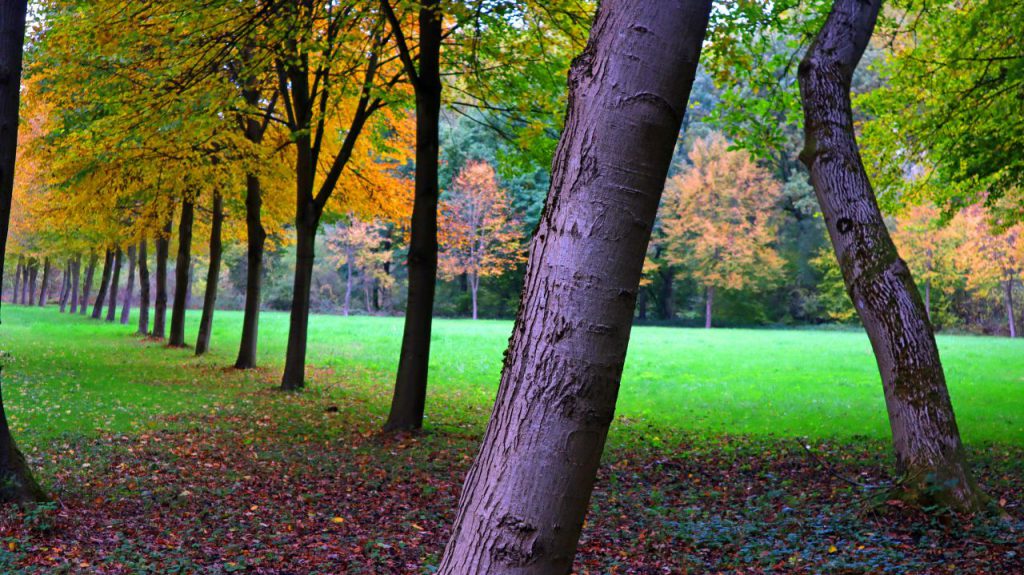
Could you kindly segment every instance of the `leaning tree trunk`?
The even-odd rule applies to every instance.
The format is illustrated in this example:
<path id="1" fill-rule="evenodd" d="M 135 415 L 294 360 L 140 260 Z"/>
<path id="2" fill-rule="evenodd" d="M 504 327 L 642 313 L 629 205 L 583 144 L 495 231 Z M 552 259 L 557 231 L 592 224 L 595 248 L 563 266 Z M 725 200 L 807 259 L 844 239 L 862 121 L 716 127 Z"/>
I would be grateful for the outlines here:
<path id="1" fill-rule="evenodd" d="M 162 339 L 166 337 L 166 316 L 168 295 L 167 290 L 167 284 L 169 249 L 169 242 L 171 227 L 171 215 L 168 220 L 161 235 L 156 239 L 156 261 L 157 267 L 156 272 L 155 301 L 152 337 Z"/>
<path id="2" fill-rule="evenodd" d="M 297 213 L 296 222 L 296 264 L 286 357 L 286 363 L 281 386 L 283 390 L 294 391 L 304 388 L 305 364 L 312 278 L 315 256 L 315 237 L 321 212 L 312 202 L 305 202 Z"/>
<path id="3" fill-rule="evenodd" d="M 1017 338 L 1017 321 L 1014 317 L 1014 278 L 1012 277 L 1005 282 L 1007 289 L 1007 323 L 1010 327 L 1010 338 Z"/>
<path id="4" fill-rule="evenodd" d="M 216 302 L 222 255 L 221 231 L 224 218 L 222 195 L 218 192 L 213 192 L 213 201 L 212 221 L 209 248 L 210 259 L 205 290 L 202 314 L 195 351 L 197 356 L 205 353 L 209 350 L 213 318 Z"/>
<path id="5" fill-rule="evenodd" d="M 83 288 L 82 297 L 80 304 L 80 312 L 82 315 L 86 314 L 96 268 L 98 261 L 98 255 L 95 253 L 90 253 L 90 257 Z"/>
<path id="6" fill-rule="evenodd" d="M 392 403 L 385 430 L 414 430 L 422 427 L 426 396 L 433 311 L 438 263 L 437 216 L 439 192 L 438 174 L 439 154 L 439 128 L 442 87 L 440 79 L 440 48 L 442 40 L 442 15 L 438 12 L 438 0 L 424 0 L 419 11 L 419 68 L 414 84 L 416 106 L 416 145 L 414 199 L 407 264 L 408 275 L 407 302 L 402 342 Z"/>
<path id="7" fill-rule="evenodd" d="M 123 253 L 122 248 L 118 246 L 115 253 L 115 261 L 109 291 L 109 298 L 106 317 L 106 321 L 111 322 L 115 321 L 117 309 L 121 267 L 123 262 Z"/>
<path id="8" fill-rule="evenodd" d="M 175 266 L 175 289 L 173 302 L 168 347 L 182 347 L 186 346 L 184 336 L 186 307 L 188 296 L 191 266 L 191 246 L 194 215 L 194 202 L 190 199 L 185 199 L 182 204 L 182 211 L 179 222 L 178 235 L 178 249 Z"/>
<path id="9" fill-rule="evenodd" d="M 138 252 L 138 266 L 139 272 L 140 294 L 139 320 L 137 334 L 144 336 L 148 335 L 149 322 L 150 290 L 150 279 L 147 258 L 147 241 L 144 237 L 139 243 Z"/>
<path id="10" fill-rule="evenodd" d="M 100 319 L 102 315 L 102 311 L 109 286 L 114 256 L 113 251 L 106 248 L 105 256 L 100 285 L 94 305 L 92 315 L 92 319 Z"/>
<path id="11" fill-rule="evenodd" d="M 130 245 L 127 252 L 128 268 L 128 276 L 122 302 L 122 309 L 120 315 L 120 323 L 126 326 L 129 322 L 135 281 L 136 257 L 136 249 L 134 245 Z"/>
<path id="12" fill-rule="evenodd" d="M 569 75 L 569 102 L 565 128 L 553 163 L 551 185 L 544 214 L 532 241 L 522 301 L 506 357 L 496 403 L 480 451 L 466 481 L 452 535 L 437 573 L 444 575 L 477 574 L 553 575 L 570 573 L 604 444 L 614 411 L 645 254 L 693 80 L 710 11 L 711 0 L 652 2 L 644 0 L 604 0 L 600 5 L 586 50 L 574 62 Z"/>
<path id="13" fill-rule="evenodd" d="M 47 304 L 48 288 L 51 277 L 51 271 L 52 271 L 50 259 L 48 256 L 44 258 L 44 268 L 41 285 L 40 286 L 40 295 L 38 301 L 38 306 L 43 307 Z"/>
<path id="14" fill-rule="evenodd" d="M 805 147 L 800 157 L 808 169 L 848 291 L 869 336 L 881 375 L 899 471 L 905 476 L 902 485 L 906 499 L 923 503 L 937 502 L 962 510 L 976 509 L 986 499 L 977 487 L 968 468 L 931 325 L 926 310 L 906 263 L 900 258 L 889 235 L 861 159 L 855 135 L 849 90 L 852 76 L 869 41 L 880 9 L 881 0 L 835 0 L 830 15 L 799 66 L 799 81 L 805 117 Z"/>
<path id="15" fill-rule="evenodd" d="M 0 4 L 0 287 L 3 272 L 13 195 L 22 63 L 22 47 L 25 31 L 27 4 L 25 0 L 6 0 Z M 45 500 L 46 496 L 35 481 L 11 434 L 0 392 L 0 503 L 26 503 Z"/>

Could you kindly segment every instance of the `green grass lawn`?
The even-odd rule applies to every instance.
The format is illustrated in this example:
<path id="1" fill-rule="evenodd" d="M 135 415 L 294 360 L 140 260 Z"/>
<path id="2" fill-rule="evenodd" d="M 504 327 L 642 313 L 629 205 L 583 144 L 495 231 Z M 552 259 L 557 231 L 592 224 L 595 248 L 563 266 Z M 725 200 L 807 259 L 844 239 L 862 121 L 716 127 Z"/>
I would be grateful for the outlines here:
<path id="1" fill-rule="evenodd" d="M 616 413 L 634 426 L 651 424 L 648 440 L 675 432 L 725 432 L 759 435 L 888 438 L 888 431 L 880 382 L 867 338 L 860 331 L 697 329 L 635 327 Z M 43 442 L 64 432 L 126 432 L 153 424 L 156 415 L 230 409 L 240 391 L 268 387 L 276 381 L 283 360 L 288 320 L 286 313 L 265 312 L 261 324 L 260 359 L 265 368 L 248 374 L 231 370 L 240 330 L 241 312 L 217 311 L 212 354 L 197 361 L 189 350 L 170 350 L 132 335 L 135 328 L 60 314 L 55 310 L 4 305 L 0 347 L 5 352 L 4 395 L 17 437 L 24 442 Z M 966 441 L 1024 444 L 1024 342 L 992 337 L 940 336 L 939 341 L 960 426 Z M 386 414 L 402 329 L 401 318 L 314 316 L 309 323 L 310 392 L 354 396 L 381 421 Z M 427 426 L 483 424 L 497 386 L 502 356 L 513 323 L 507 321 L 437 320 L 434 325 Z M 190 312 L 188 340 L 194 341 L 199 312 Z"/>

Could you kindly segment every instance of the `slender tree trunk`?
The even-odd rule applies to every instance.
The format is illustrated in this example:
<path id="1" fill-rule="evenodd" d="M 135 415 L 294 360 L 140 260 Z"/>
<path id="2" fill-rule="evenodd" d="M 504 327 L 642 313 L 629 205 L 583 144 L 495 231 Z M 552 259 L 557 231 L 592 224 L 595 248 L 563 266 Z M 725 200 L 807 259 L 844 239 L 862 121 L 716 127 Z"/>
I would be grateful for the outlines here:
<path id="1" fill-rule="evenodd" d="M 353 278 L 352 275 L 353 268 L 352 263 L 353 252 L 351 244 L 346 244 L 346 282 L 343 306 L 343 312 L 344 316 L 349 316 L 350 312 L 351 295 Z"/>
<path id="2" fill-rule="evenodd" d="M 442 19 L 437 0 L 424 0 L 419 11 L 419 70 L 414 83 L 417 122 L 414 197 L 409 249 L 407 262 L 408 276 L 407 304 L 404 329 L 394 392 L 389 417 L 383 429 L 390 431 L 421 429 L 423 421 L 428 374 L 432 319 L 437 273 L 438 250 L 437 229 L 439 142 L 439 128 L 442 87 L 440 80 L 440 48 L 442 37 Z"/>
<path id="3" fill-rule="evenodd" d="M 127 252 L 128 268 L 128 276 L 122 301 L 122 309 L 120 315 L 120 323 L 126 325 L 129 323 L 134 290 L 136 263 L 136 246 L 130 245 Z"/>
<path id="4" fill-rule="evenodd" d="M 51 277 L 51 264 L 50 259 L 48 256 L 44 258 L 44 264 L 42 280 L 40 287 L 40 295 L 38 301 L 38 306 L 43 307 L 46 305 L 48 296 L 48 289 Z"/>
<path id="5" fill-rule="evenodd" d="M 1009 338 L 1016 338 L 1016 328 L 1014 312 L 1013 297 L 1014 278 L 1011 278 L 1004 282 L 1005 288 L 1005 298 L 1009 332 Z"/>
<path id="6" fill-rule="evenodd" d="M 266 234 L 261 222 L 261 211 L 262 199 L 260 181 L 257 176 L 250 173 L 247 177 L 246 208 L 247 246 L 247 261 L 246 294 L 240 348 L 235 364 L 237 369 L 248 369 L 255 368 L 257 364 L 258 329 L 261 300 L 261 292 L 263 277 L 263 257 Z M 250 119 L 250 129 L 258 129 L 258 123 Z"/>
<path id="7" fill-rule="evenodd" d="M 76 254 L 72 260 L 71 281 L 70 293 L 71 303 L 70 313 L 74 314 L 78 312 L 79 302 L 79 291 L 81 264 L 81 254 Z"/>
<path id="8" fill-rule="evenodd" d="M 123 252 L 120 246 L 117 246 L 115 254 L 115 261 L 109 289 L 109 299 L 107 308 L 106 321 L 110 322 L 114 322 L 116 317 L 120 279 L 120 274 L 123 261 Z"/>
<path id="9" fill-rule="evenodd" d="M 438 570 L 439 575 L 484 574 L 549 575 L 570 573 L 609 426 L 613 417 L 646 250 L 695 73 L 710 11 L 711 0 L 652 2 L 644 0 L 604 0 L 600 4 L 587 47 L 569 72 L 569 103 L 563 134 L 553 162 L 551 185 L 544 213 L 532 241 L 521 305 L 507 353 L 495 406 L 479 454 L 466 479 L 453 531 Z"/>
<path id="10" fill-rule="evenodd" d="M 175 267 L 175 287 L 168 344 L 171 347 L 182 347 L 186 346 L 184 337 L 186 308 L 188 296 L 191 266 L 191 246 L 194 215 L 194 205 L 192 199 L 187 199 L 182 202 L 182 211 L 179 222 L 178 235 L 178 249 Z"/>
<path id="11" fill-rule="evenodd" d="M 214 191 L 211 232 L 209 248 L 210 259 L 205 290 L 202 314 L 195 352 L 197 356 L 205 353 L 209 350 L 212 328 L 212 323 L 216 302 L 222 255 L 221 230 L 224 218 L 222 195 Z"/>
<path id="12" fill-rule="evenodd" d="M 659 305 L 658 310 L 659 318 L 663 320 L 672 320 L 674 316 L 673 305 L 673 293 L 675 270 L 672 266 L 666 265 L 662 265 L 658 272 L 661 278 L 660 289 L 658 300 Z"/>
<path id="13" fill-rule="evenodd" d="M 648 290 L 642 286 L 638 292 L 637 313 L 637 319 L 643 321 L 647 319 Z"/>
<path id="14" fill-rule="evenodd" d="M 149 323 L 150 289 L 150 278 L 147 257 L 147 241 L 144 237 L 139 243 L 138 252 L 138 261 L 140 292 L 140 304 L 139 313 L 138 334 L 144 336 L 148 335 Z"/>
<path id="15" fill-rule="evenodd" d="M 16 304 L 18 303 L 18 299 L 20 292 L 22 272 L 24 268 L 24 256 L 19 255 L 15 273 L 13 295 L 11 299 L 11 303 Z"/>
<path id="16" fill-rule="evenodd" d="M 22 47 L 25 31 L 27 4 L 25 0 L 6 0 L 0 4 L 0 287 L 4 267 L 13 195 L 22 65 Z M 2 392 L 0 392 L 0 503 L 26 503 L 46 500 L 46 496 L 35 481 L 11 434 L 3 403 Z"/>
<path id="17" fill-rule="evenodd" d="M 168 294 L 167 285 L 169 250 L 169 242 L 172 216 L 170 215 L 163 232 L 156 240 L 156 271 L 155 302 L 152 337 L 162 339 L 166 338 L 166 317 Z"/>
<path id="18" fill-rule="evenodd" d="M 61 289 L 59 297 L 59 305 L 60 313 L 65 313 L 67 309 L 67 305 L 70 294 L 70 280 L 73 264 L 72 258 L 68 258 L 62 276 Z"/>
<path id="19" fill-rule="evenodd" d="M 285 369 L 282 379 L 282 389 L 292 391 L 298 390 L 304 387 L 305 364 L 312 275 L 315 259 L 315 237 L 321 211 L 310 202 L 303 202 L 296 218 L 296 267 L 293 288 L 293 295 Z"/>
<path id="20" fill-rule="evenodd" d="M 96 268 L 98 261 L 98 256 L 95 252 L 90 253 L 89 264 L 86 273 L 85 282 L 83 287 L 82 298 L 80 302 L 80 313 L 83 315 L 87 314 L 87 309 L 88 305 Z"/>
<path id="21" fill-rule="evenodd" d="M 711 329 L 712 325 L 712 319 L 713 303 L 715 292 L 715 288 L 710 286 L 706 287 L 705 310 L 705 329 Z"/>
<path id="22" fill-rule="evenodd" d="M 94 305 L 92 315 L 92 319 L 100 319 L 102 315 L 102 311 L 108 290 L 111 276 L 114 257 L 113 251 L 108 248 L 106 250 L 100 285 Z"/>
<path id="23" fill-rule="evenodd" d="M 29 286 L 29 292 L 27 300 L 25 301 L 25 305 L 31 306 L 35 304 L 38 272 L 38 262 L 34 260 L 29 270 L 30 272 L 28 284 Z"/>
<path id="24" fill-rule="evenodd" d="M 22 305 L 27 305 L 30 300 L 28 298 L 29 280 L 33 263 L 31 258 L 27 258 L 25 266 L 23 268 L 20 303 Z"/>
<path id="25" fill-rule="evenodd" d="M 478 298 L 479 280 L 479 276 L 475 273 L 470 277 L 471 287 L 472 311 L 472 320 L 478 320 Z"/>
<path id="26" fill-rule="evenodd" d="M 851 300 L 855 305 L 872 344 L 881 375 L 899 470 L 905 477 L 902 487 L 907 500 L 924 503 L 937 502 L 963 510 L 976 509 L 985 499 L 968 469 L 934 336 L 922 299 L 905 262 L 899 256 L 887 230 L 858 152 L 849 93 L 852 76 L 873 31 L 881 0 L 835 0 L 829 17 L 799 66 L 799 80 L 805 117 L 806 145 L 800 157 L 808 169 Z"/>

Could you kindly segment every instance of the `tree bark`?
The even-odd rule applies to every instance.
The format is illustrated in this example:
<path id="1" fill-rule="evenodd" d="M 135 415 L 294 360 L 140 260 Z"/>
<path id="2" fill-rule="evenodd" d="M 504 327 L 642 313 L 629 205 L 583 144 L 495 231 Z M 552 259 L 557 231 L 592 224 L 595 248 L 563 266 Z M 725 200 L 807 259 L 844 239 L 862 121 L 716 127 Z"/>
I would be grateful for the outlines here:
<path id="1" fill-rule="evenodd" d="M 136 246 L 130 245 L 127 252 L 128 268 L 128 276 L 122 301 L 122 307 L 120 315 L 120 323 L 126 326 L 129 322 L 135 281 L 136 259 Z"/>
<path id="2" fill-rule="evenodd" d="M 479 278 L 478 274 L 472 274 L 470 278 L 471 295 L 472 305 L 472 320 L 478 320 L 478 300 Z"/>
<path id="3" fill-rule="evenodd" d="M 156 240 L 156 261 L 157 267 L 156 272 L 155 301 L 152 337 L 162 339 L 166 338 L 166 318 L 168 294 L 167 287 L 169 248 L 172 214 L 165 225 L 163 232 Z"/>
<path id="4" fill-rule="evenodd" d="M 1013 300 L 1013 291 L 1014 279 L 1010 278 L 1004 282 L 1005 288 L 1005 302 L 1008 321 L 1009 337 L 1014 339 L 1016 336 L 1016 329 Z"/>
<path id="5" fill-rule="evenodd" d="M 452 535 L 437 573 L 441 575 L 472 574 L 547 575 L 570 573 L 606 436 L 612 421 L 646 250 L 695 73 L 710 11 L 711 0 L 652 2 L 644 0 L 604 0 L 600 4 L 587 48 L 574 62 L 569 75 L 569 101 L 565 127 L 552 167 L 551 185 L 545 210 L 532 241 L 522 301 L 506 356 L 496 403 L 479 454 L 467 477 Z"/>
<path id="6" fill-rule="evenodd" d="M 29 301 L 28 297 L 29 279 L 32 267 L 34 264 L 31 258 L 27 258 L 22 270 L 21 295 L 19 304 L 27 305 Z"/>
<path id="7" fill-rule="evenodd" d="M 78 312 L 79 302 L 79 291 L 81 264 L 81 254 L 76 254 L 72 260 L 71 281 L 70 293 L 71 302 L 70 313 L 74 314 Z"/>
<path id="8" fill-rule="evenodd" d="M 240 345 L 235 367 L 239 369 L 248 369 L 255 368 L 257 364 L 258 329 L 263 275 L 263 258 L 266 234 L 261 222 L 262 195 L 260 181 L 256 175 L 248 174 L 247 179 L 246 204 L 247 247 L 247 267 L 245 304 Z M 259 125 L 253 120 L 248 121 L 253 124 Z"/>
<path id="9" fill-rule="evenodd" d="M 344 316 L 350 316 L 350 311 L 353 274 L 353 267 L 352 263 L 353 253 L 353 249 L 351 243 L 346 243 L 346 278 L 345 291 L 343 305 L 343 312 Z"/>
<path id="10" fill-rule="evenodd" d="M 38 306 L 43 307 L 47 304 L 48 288 L 51 276 L 51 264 L 50 259 L 47 255 L 44 259 L 43 275 L 40 287 L 40 295 L 38 301 Z"/>
<path id="11" fill-rule="evenodd" d="M 216 302 L 222 255 L 222 243 L 221 236 L 224 217 L 222 195 L 218 192 L 214 192 L 211 231 L 209 247 L 210 260 L 208 270 L 201 320 L 197 340 L 195 352 L 197 356 L 205 353 L 209 350 L 212 328 L 212 323 Z"/>
<path id="12" fill-rule="evenodd" d="M 710 286 L 706 287 L 705 316 L 705 329 L 711 329 L 712 325 L 712 318 L 713 304 L 715 292 L 715 288 Z"/>
<path id="13" fill-rule="evenodd" d="M 672 266 L 665 264 L 660 267 L 658 272 L 661 278 L 660 291 L 658 298 L 658 311 L 659 319 L 666 320 L 671 320 L 674 318 L 673 301 L 673 293 L 675 270 Z"/>
<path id="14" fill-rule="evenodd" d="M 424 0 L 419 11 L 419 67 L 412 76 L 416 107 L 416 146 L 414 198 L 407 263 L 408 277 L 406 314 L 395 386 L 389 417 L 383 428 L 388 431 L 415 430 L 422 427 L 427 385 L 433 309 L 438 265 L 437 215 L 439 192 L 438 174 L 439 154 L 439 129 L 442 86 L 440 79 L 440 49 L 442 38 L 442 17 L 437 0 Z"/>
<path id="15" fill-rule="evenodd" d="M 930 279 L 926 279 L 925 284 L 925 304 L 927 317 L 930 323 L 932 319 L 931 312 L 931 283 Z"/>
<path id="16" fill-rule="evenodd" d="M 2 281 L 13 196 L 21 83 L 22 53 L 27 7 L 26 0 L 8 0 L 0 3 L 0 286 Z M 35 481 L 11 434 L 3 403 L 2 393 L 0 393 L 0 503 L 27 503 L 47 500 L 46 496 Z"/>
<path id="17" fill-rule="evenodd" d="M 311 202 L 302 202 L 296 217 L 296 265 L 293 288 L 293 295 L 286 358 L 286 363 L 281 386 L 283 390 L 294 391 L 304 388 L 305 364 L 312 278 L 315 256 L 315 237 L 321 213 L 320 209 Z"/>
<path id="18" fill-rule="evenodd" d="M 150 278 L 147 257 L 147 241 L 144 237 L 140 242 L 138 248 L 138 261 L 140 292 L 140 302 L 139 313 L 138 334 L 144 336 L 148 335 L 149 323 L 150 289 Z"/>
<path id="19" fill-rule="evenodd" d="M 179 219 L 178 236 L 178 249 L 175 267 L 175 289 L 173 301 L 168 347 L 185 347 L 184 333 L 185 329 L 185 319 L 191 268 L 191 246 L 194 217 L 194 203 L 190 198 L 182 201 L 182 212 Z"/>
<path id="20" fill-rule="evenodd" d="M 30 306 L 35 305 L 38 271 L 38 261 L 33 261 L 29 269 L 29 278 L 28 282 L 29 288 L 28 297 L 24 304 Z"/>
<path id="21" fill-rule="evenodd" d="M 83 287 L 82 298 L 80 302 L 80 312 L 83 316 L 86 314 L 95 273 L 96 266 L 98 262 L 98 255 L 94 252 L 90 254 L 89 263 L 86 274 L 85 282 Z"/>
<path id="22" fill-rule="evenodd" d="M 11 299 L 11 303 L 18 304 L 18 297 L 20 293 L 22 271 L 24 267 L 24 256 L 20 255 L 19 254 L 17 266 L 15 272 L 13 295 Z"/>
<path id="23" fill-rule="evenodd" d="M 67 305 L 70 295 L 70 279 L 73 266 L 73 259 L 68 257 L 62 277 L 61 288 L 59 299 L 59 305 L 60 313 L 65 313 L 67 309 Z"/>
<path id="24" fill-rule="evenodd" d="M 106 321 L 111 322 L 115 321 L 117 312 L 118 296 L 120 280 L 120 274 L 123 261 L 123 251 L 119 245 L 115 252 L 114 266 L 109 289 L 109 299 L 107 308 Z"/>
<path id="25" fill-rule="evenodd" d="M 881 375 L 899 471 L 904 475 L 904 498 L 925 504 L 938 503 L 962 510 L 975 510 L 985 499 L 968 469 L 932 328 L 908 267 L 898 254 L 885 225 L 861 159 L 855 135 L 849 90 L 854 72 L 873 31 L 881 0 L 835 0 L 830 15 L 799 66 L 799 81 L 805 117 L 805 147 L 800 157 L 809 172 L 848 291 L 870 338 Z"/>
<path id="26" fill-rule="evenodd" d="M 100 319 L 102 315 L 102 311 L 108 290 L 111 276 L 114 257 L 113 251 L 108 248 L 105 253 L 104 264 L 101 277 L 101 281 L 93 309 L 92 316 L 93 319 Z"/>

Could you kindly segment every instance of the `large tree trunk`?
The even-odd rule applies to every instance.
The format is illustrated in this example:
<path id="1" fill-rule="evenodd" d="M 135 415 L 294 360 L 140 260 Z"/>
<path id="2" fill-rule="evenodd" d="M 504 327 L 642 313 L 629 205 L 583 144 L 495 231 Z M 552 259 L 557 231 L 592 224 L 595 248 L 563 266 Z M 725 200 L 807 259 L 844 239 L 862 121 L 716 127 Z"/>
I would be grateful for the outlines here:
<path id="1" fill-rule="evenodd" d="M 645 254 L 693 80 L 710 10 L 711 0 L 652 2 L 644 0 L 604 0 L 600 5 L 586 50 L 574 62 L 569 75 L 569 102 L 565 128 L 553 163 L 551 185 L 544 213 L 532 242 L 522 301 L 506 357 L 496 403 L 480 451 L 466 481 L 452 535 L 437 573 L 442 575 L 477 574 L 553 575 L 570 573 L 604 444 L 614 411 Z"/>
<path id="2" fill-rule="evenodd" d="M 73 314 L 77 313 L 79 304 L 79 291 L 81 264 L 81 254 L 76 254 L 73 259 L 72 262 L 70 294 L 71 302 L 70 313 Z"/>
<path id="3" fill-rule="evenodd" d="M 247 264 L 246 291 L 241 340 L 235 367 L 239 369 L 248 369 L 255 368 L 257 364 L 258 329 L 261 300 L 261 292 L 263 276 L 263 257 L 266 233 L 261 221 L 262 198 L 260 181 L 256 175 L 248 174 L 247 179 L 246 206 L 247 247 Z M 253 124 L 259 125 L 253 120 L 248 121 Z"/>
<path id="4" fill-rule="evenodd" d="M 1005 290 L 1005 302 L 1008 321 L 1009 337 L 1012 338 L 1016 338 L 1016 329 L 1013 300 L 1013 293 L 1014 279 L 1010 278 L 1004 282 Z"/>
<path id="5" fill-rule="evenodd" d="M 713 304 L 715 292 L 715 288 L 710 286 L 706 286 L 705 309 L 705 329 L 711 329 L 712 325 L 712 318 Z"/>
<path id="6" fill-rule="evenodd" d="M 925 285 L 925 304 L 927 317 L 930 323 L 932 319 L 931 312 L 931 280 L 926 278 Z"/>
<path id="7" fill-rule="evenodd" d="M 80 302 L 80 313 L 83 315 L 87 314 L 87 309 L 88 305 L 96 268 L 98 261 L 98 256 L 95 252 L 90 253 L 89 264 L 87 270 L 82 294 L 82 298 Z"/>
<path id="8" fill-rule="evenodd" d="M 138 261 L 140 292 L 140 304 L 139 313 L 138 334 L 143 336 L 147 335 L 149 326 L 150 286 L 150 278 L 147 257 L 147 241 L 144 237 L 139 243 L 138 252 Z"/>
<path id="9" fill-rule="evenodd" d="M 848 291 L 872 343 L 882 380 L 899 470 L 904 476 L 905 497 L 923 503 L 936 502 L 963 510 L 976 509 L 984 499 L 968 469 L 931 324 L 921 298 L 906 263 L 900 258 L 886 228 L 861 159 L 855 136 L 849 91 L 852 76 L 873 31 L 881 0 L 835 0 L 829 17 L 799 66 L 799 80 L 805 117 L 805 147 L 800 156 L 809 172 Z"/>
<path id="10" fill-rule="evenodd" d="M 168 218 L 163 231 L 156 239 L 156 273 L 155 300 L 152 337 L 162 339 L 166 337 L 166 318 L 168 294 L 167 287 L 169 248 L 172 215 Z"/>
<path id="11" fill-rule="evenodd" d="M 128 268 L 128 276 L 122 301 L 122 307 L 120 315 L 120 323 L 126 326 L 129 322 L 135 281 L 136 257 L 136 246 L 130 245 L 127 252 Z"/>
<path id="12" fill-rule="evenodd" d="M 109 298 L 106 316 L 106 321 L 111 322 L 115 321 L 117 310 L 119 286 L 120 282 L 120 274 L 123 261 L 123 251 L 119 245 L 115 253 L 115 261 L 109 291 Z"/>
<path id="13" fill-rule="evenodd" d="M 293 391 L 304 387 L 305 364 L 312 278 L 315 256 L 315 237 L 321 211 L 311 202 L 304 202 L 296 217 L 296 263 L 285 370 L 282 379 L 282 389 Z"/>
<path id="14" fill-rule="evenodd" d="M 101 281 L 95 302 L 93 308 L 92 319 L 101 319 L 105 298 L 106 298 L 112 272 L 112 267 L 114 258 L 114 254 L 112 250 L 108 248 L 105 252 L 104 264 L 101 277 Z"/>
<path id="15" fill-rule="evenodd" d="M 0 4 L 0 286 L 2 281 L 13 195 L 22 65 L 22 47 L 25 31 L 27 4 L 25 0 L 6 0 Z M 46 500 L 45 495 L 33 478 L 22 454 L 18 449 L 12 437 L 0 393 L 0 503 L 25 503 Z"/>
<path id="16" fill-rule="evenodd" d="M 40 295 L 38 301 L 38 306 L 43 307 L 46 305 L 48 296 L 48 288 L 51 277 L 51 264 L 50 259 L 48 256 L 44 258 L 44 266 L 41 284 L 40 287 Z"/>
<path id="17" fill-rule="evenodd" d="M 209 350 L 213 318 L 216 302 L 221 263 L 222 252 L 221 231 L 224 218 L 222 195 L 218 192 L 214 192 L 211 231 L 209 250 L 210 257 L 201 320 L 197 340 L 195 352 L 197 356 L 205 353 Z"/>
<path id="18" fill-rule="evenodd" d="M 416 166 L 414 200 L 407 265 L 408 273 L 407 303 L 403 336 L 392 403 L 385 430 L 414 430 L 422 427 L 427 385 L 433 309 L 437 274 L 438 250 L 437 229 L 439 141 L 439 128 L 442 87 L 440 79 L 440 48 L 442 37 L 442 15 L 439 11 L 438 0 L 424 0 L 419 11 L 419 70 L 414 82 L 417 130 L 416 137 Z"/>
<path id="19" fill-rule="evenodd" d="M 190 199 L 185 199 L 182 203 L 182 211 L 179 222 L 178 235 L 178 249 L 175 266 L 175 289 L 173 301 L 168 346 L 173 347 L 185 347 L 184 333 L 185 329 L 185 319 L 191 268 L 191 247 L 194 213 L 194 202 Z"/>

